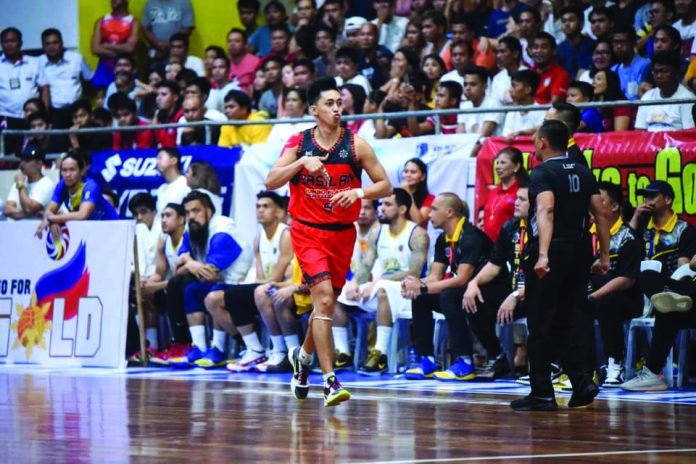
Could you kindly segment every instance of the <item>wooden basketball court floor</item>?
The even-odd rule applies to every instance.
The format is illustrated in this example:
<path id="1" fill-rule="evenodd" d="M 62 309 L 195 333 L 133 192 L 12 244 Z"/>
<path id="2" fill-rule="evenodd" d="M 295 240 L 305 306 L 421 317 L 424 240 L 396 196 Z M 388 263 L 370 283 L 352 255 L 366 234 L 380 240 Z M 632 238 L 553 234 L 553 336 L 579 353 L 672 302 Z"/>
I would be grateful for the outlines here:
<path id="1" fill-rule="evenodd" d="M 369 463 L 548 462 L 569 463 L 603 462 L 696 463 L 696 389 L 687 389 L 649 394 L 631 394 L 604 389 L 592 407 L 582 410 L 567 410 L 568 393 L 558 393 L 559 411 L 550 413 L 521 413 L 510 410 L 508 402 L 528 389 L 511 381 L 451 383 L 433 381 L 413 382 L 390 376 L 372 378 L 346 374 L 339 376 L 354 396 L 350 401 L 332 409 L 323 408 L 318 374 L 309 378 L 314 386 L 307 401 L 300 404 L 289 395 L 288 375 L 230 374 L 223 371 L 152 369 L 113 370 L 0 366 L 0 463 L 169 462 Z"/>

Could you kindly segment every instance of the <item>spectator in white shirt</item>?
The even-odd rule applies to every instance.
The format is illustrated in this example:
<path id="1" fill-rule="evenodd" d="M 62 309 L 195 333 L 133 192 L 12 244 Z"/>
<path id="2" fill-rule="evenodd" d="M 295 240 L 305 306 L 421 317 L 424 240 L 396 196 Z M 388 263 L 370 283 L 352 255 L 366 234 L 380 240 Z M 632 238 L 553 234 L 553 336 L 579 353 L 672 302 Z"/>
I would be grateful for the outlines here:
<path id="1" fill-rule="evenodd" d="M 452 44 L 450 48 L 451 52 L 451 58 L 452 70 L 441 77 L 440 82 L 449 81 L 453 81 L 458 83 L 463 86 L 465 69 L 471 64 L 473 64 L 473 56 L 474 52 L 471 42 L 460 40 Z"/>
<path id="2" fill-rule="evenodd" d="M 394 52 L 398 49 L 405 34 L 406 28 L 408 24 L 408 18 L 394 15 L 394 12 L 396 0 L 375 0 L 373 4 L 376 12 L 376 18 L 371 22 L 379 28 L 379 44 Z"/>
<path id="3" fill-rule="evenodd" d="M 208 102 L 211 90 L 211 86 L 210 81 L 203 77 L 197 77 L 187 84 L 184 91 L 184 97 L 192 96 L 196 96 L 202 99 L 202 101 L 206 103 L 205 108 L 205 119 L 222 122 L 227 120 L 226 116 L 221 112 L 215 109 L 206 107 Z M 179 120 L 181 123 L 186 122 L 185 117 Z"/>
<path id="4" fill-rule="evenodd" d="M 357 49 L 349 47 L 343 47 L 336 52 L 336 61 L 335 68 L 337 76 L 335 78 L 336 82 L 339 87 L 345 84 L 353 84 L 360 85 L 364 90 L 367 95 L 373 90 L 367 78 L 359 73 L 359 54 Z"/>
<path id="5" fill-rule="evenodd" d="M 500 70 L 493 78 L 490 94 L 496 100 L 499 105 L 508 105 L 513 103 L 510 96 L 511 82 L 511 76 L 519 70 L 527 69 L 522 62 L 522 50 L 520 41 L 511 34 L 500 39 L 496 55 L 496 59 L 497 65 Z"/>
<path id="6" fill-rule="evenodd" d="M 53 127 L 59 129 L 71 127 L 71 104 L 82 97 L 82 82 L 92 79 L 93 73 L 80 53 L 64 49 L 62 36 L 60 31 L 50 27 L 42 32 L 42 46 L 45 53 L 38 58 L 42 67 L 50 90 L 51 104 L 51 122 Z M 67 149 L 67 138 L 63 137 L 65 141 L 65 146 Z"/>
<path id="7" fill-rule="evenodd" d="M 10 129 L 25 129 L 25 122 L 23 118 L 23 105 L 28 99 L 40 96 L 48 109 L 51 105 L 50 93 L 44 73 L 36 58 L 22 55 L 22 33 L 14 27 L 9 27 L 0 32 L 0 38 L 3 54 L 0 58 L 0 125 Z M 5 144 L 5 153 L 16 153 L 21 146 L 21 137 L 6 137 Z"/>
<path id="8" fill-rule="evenodd" d="M 525 135 L 531 135 L 535 133 L 538 128 L 543 122 L 545 113 L 542 111 L 518 111 L 506 113 L 505 119 L 503 124 L 502 135 L 509 138 Z M 510 92 L 514 105 L 525 106 L 537 106 L 534 97 L 540 82 L 539 74 L 530 70 L 523 70 L 515 73 L 511 78 L 512 84 Z"/>
<path id="9" fill-rule="evenodd" d="M 15 182 L 11 188 L 4 207 L 4 216 L 13 219 L 32 219 L 41 218 L 45 207 L 47 206 L 51 199 L 55 185 L 53 181 L 42 174 L 42 167 L 45 156 L 43 151 L 29 144 L 21 153 L 20 171 L 15 175 Z"/>
<path id="10" fill-rule="evenodd" d="M 203 60 L 200 58 L 195 56 L 189 55 L 189 39 L 187 35 L 182 33 L 174 33 L 169 40 L 169 48 L 170 60 L 173 58 L 178 59 L 183 66 L 196 72 L 197 76 L 204 77 L 205 75 L 205 68 Z"/>
<path id="11" fill-rule="evenodd" d="M 206 103 L 207 108 L 221 112 L 224 110 L 224 98 L 227 93 L 232 90 L 242 90 L 237 82 L 229 82 L 229 78 L 230 60 L 226 55 L 217 57 L 213 61 L 211 72 L 211 80 L 216 86 L 216 88 L 212 88 Z"/>
<path id="12" fill-rule="evenodd" d="M 492 96 L 486 96 L 488 81 L 488 74 L 485 68 L 478 66 L 469 66 L 464 73 L 464 84 L 463 88 L 464 94 L 467 100 L 462 103 L 461 108 L 466 109 L 492 107 L 499 106 Z M 487 137 L 496 134 L 499 125 L 502 121 L 503 113 L 474 113 L 472 114 L 459 114 L 457 118 L 458 125 L 457 130 L 458 133 L 477 133 L 483 137 Z"/>
<path id="13" fill-rule="evenodd" d="M 181 204 L 182 200 L 191 190 L 188 186 L 186 179 L 181 173 L 181 153 L 175 148 L 163 148 L 158 151 L 157 158 L 157 169 L 166 181 L 156 190 L 157 206 L 157 211 L 161 213 L 165 206 L 169 203 L 174 203 Z"/>
<path id="14" fill-rule="evenodd" d="M 691 111 L 693 104 L 670 104 L 669 100 L 689 98 L 694 98 L 693 94 L 679 82 L 679 75 L 681 64 L 681 55 L 675 51 L 668 52 L 658 52 L 653 55 L 652 62 L 652 68 L 653 76 L 656 87 L 646 92 L 640 100 L 645 101 L 665 100 L 665 105 L 639 106 L 634 127 L 639 130 L 656 131 L 672 131 L 694 128 L 694 120 Z"/>

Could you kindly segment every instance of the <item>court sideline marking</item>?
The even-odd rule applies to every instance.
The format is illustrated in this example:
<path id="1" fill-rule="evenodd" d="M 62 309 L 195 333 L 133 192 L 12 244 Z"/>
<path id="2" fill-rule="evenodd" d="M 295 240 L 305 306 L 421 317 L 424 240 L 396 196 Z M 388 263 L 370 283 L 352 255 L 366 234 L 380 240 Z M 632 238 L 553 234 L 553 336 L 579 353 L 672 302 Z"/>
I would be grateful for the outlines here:
<path id="1" fill-rule="evenodd" d="M 595 456 L 626 455 L 640 454 L 691 453 L 696 453 L 696 448 L 686 448 L 682 449 L 671 449 L 635 450 L 617 451 L 595 452 L 566 453 L 552 454 L 539 454 L 517 455 L 495 456 L 468 457 L 462 458 L 441 458 L 391 461 L 357 461 L 353 464 L 364 464 L 373 462 L 383 464 L 412 464 L 425 463 L 458 462 L 485 461 L 494 461 L 512 459 L 535 459 L 558 458 L 588 457 Z"/>

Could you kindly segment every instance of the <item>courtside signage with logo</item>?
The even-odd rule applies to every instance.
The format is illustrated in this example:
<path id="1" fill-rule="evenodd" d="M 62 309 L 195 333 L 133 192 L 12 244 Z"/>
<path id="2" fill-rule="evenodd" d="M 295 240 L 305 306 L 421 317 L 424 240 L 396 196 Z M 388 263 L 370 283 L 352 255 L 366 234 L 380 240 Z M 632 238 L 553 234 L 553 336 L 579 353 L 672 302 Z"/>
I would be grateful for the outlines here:
<path id="1" fill-rule="evenodd" d="M 132 256 L 133 221 L 75 221 L 52 231 L 46 230 L 41 238 L 35 236 L 37 221 L 19 221 L 11 223 L 0 223 L 0 243 L 11 244 L 0 249 L 0 330 L 0 363 L 64 366 L 124 367 L 124 357 L 128 302 L 128 286 Z"/>

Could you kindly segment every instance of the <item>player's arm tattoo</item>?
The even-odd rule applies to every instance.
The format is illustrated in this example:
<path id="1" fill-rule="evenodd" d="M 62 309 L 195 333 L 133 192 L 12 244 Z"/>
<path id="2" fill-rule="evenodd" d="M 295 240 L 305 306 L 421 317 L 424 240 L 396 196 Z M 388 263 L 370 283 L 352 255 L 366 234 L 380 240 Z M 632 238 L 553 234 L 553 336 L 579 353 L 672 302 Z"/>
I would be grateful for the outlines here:
<path id="1" fill-rule="evenodd" d="M 410 275 L 417 278 L 421 277 L 426 262 L 429 245 L 429 238 L 426 231 L 419 227 L 414 232 L 410 241 L 410 245 L 412 252 L 410 257 L 408 270 L 395 273 L 388 276 L 384 276 L 385 279 L 400 281 Z"/>
<path id="2" fill-rule="evenodd" d="M 371 272 L 377 257 L 376 237 L 373 231 L 371 230 L 368 235 L 368 246 L 362 260 L 358 264 L 357 262 L 358 267 L 356 271 L 356 279 L 359 284 L 367 283 L 369 280 Z"/>

